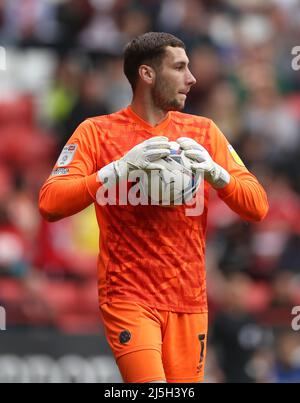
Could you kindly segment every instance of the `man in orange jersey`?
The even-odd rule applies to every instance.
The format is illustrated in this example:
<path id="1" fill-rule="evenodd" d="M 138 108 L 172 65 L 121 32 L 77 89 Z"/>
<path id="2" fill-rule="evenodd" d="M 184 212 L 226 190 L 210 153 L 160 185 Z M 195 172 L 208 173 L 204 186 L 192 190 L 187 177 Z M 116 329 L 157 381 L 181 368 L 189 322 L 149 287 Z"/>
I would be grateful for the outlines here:
<path id="1" fill-rule="evenodd" d="M 147 33 L 130 42 L 125 49 L 124 60 L 124 71 L 133 89 L 133 99 L 130 106 L 113 114 L 88 119 L 79 126 L 64 148 L 50 177 L 43 186 L 40 196 L 40 211 L 47 220 L 54 221 L 77 213 L 94 202 L 100 230 L 99 281 L 99 303 L 107 338 L 125 382 L 199 382 L 203 380 L 207 337 L 207 306 L 205 264 L 205 238 L 209 189 L 214 189 L 222 200 L 234 211 L 247 221 L 261 221 L 267 213 L 268 205 L 266 194 L 257 180 L 246 168 L 217 126 L 209 119 L 182 113 L 189 90 L 196 81 L 189 69 L 189 62 L 183 42 L 167 33 Z M 124 181 L 133 170 L 141 169 L 146 171 L 159 168 L 159 159 L 169 156 L 170 150 L 169 141 L 177 141 L 188 157 L 192 159 L 196 171 L 204 173 L 203 213 L 199 216 L 186 216 L 184 205 L 169 207 L 146 205 L 126 205 L 119 203 L 101 205 L 97 203 L 97 192 Z"/>

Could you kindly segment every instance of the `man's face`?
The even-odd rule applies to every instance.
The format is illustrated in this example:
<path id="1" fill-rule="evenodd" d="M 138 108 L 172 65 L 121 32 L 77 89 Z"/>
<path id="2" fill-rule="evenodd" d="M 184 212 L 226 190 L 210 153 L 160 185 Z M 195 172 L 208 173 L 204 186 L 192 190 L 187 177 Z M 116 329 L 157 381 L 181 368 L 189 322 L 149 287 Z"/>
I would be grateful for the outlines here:
<path id="1" fill-rule="evenodd" d="M 175 110 L 179 111 L 184 108 L 187 95 L 191 87 L 195 84 L 196 80 L 188 68 L 189 60 L 184 49 L 177 47 L 167 47 L 166 49 L 165 55 L 162 61 L 160 68 L 156 69 L 156 74 L 155 81 L 151 90 L 153 102 L 154 102 L 155 106 L 165 111 Z"/>

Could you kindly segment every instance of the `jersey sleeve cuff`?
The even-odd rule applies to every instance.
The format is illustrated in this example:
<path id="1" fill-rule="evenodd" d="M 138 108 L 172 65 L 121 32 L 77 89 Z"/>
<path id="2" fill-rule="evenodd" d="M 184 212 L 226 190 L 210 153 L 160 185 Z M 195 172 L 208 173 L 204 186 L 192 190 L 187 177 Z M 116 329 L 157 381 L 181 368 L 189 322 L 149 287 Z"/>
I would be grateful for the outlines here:
<path id="1" fill-rule="evenodd" d="M 228 197 L 234 192 L 236 185 L 236 180 L 231 174 L 230 179 L 230 181 L 228 185 L 227 185 L 223 188 L 219 190 L 218 191 L 218 195 L 223 199 Z"/>

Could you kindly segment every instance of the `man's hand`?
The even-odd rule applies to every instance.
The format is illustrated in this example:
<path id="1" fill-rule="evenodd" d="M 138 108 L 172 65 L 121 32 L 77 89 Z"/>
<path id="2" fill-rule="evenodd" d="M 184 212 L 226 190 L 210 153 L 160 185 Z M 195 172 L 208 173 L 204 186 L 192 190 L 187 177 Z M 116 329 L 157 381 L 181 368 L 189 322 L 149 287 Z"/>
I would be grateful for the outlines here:
<path id="1" fill-rule="evenodd" d="M 223 168 L 214 162 L 207 150 L 201 145 L 194 140 L 186 137 L 182 137 L 176 140 L 180 146 L 183 151 L 184 149 L 185 156 L 189 158 L 194 161 L 192 165 L 192 169 L 196 171 L 202 171 L 204 175 L 204 179 L 211 184 L 214 188 L 219 189 L 224 187 L 229 184 L 230 180 L 230 174 Z"/>
<path id="2" fill-rule="evenodd" d="M 170 145 L 167 137 L 160 136 L 158 137 L 154 137 L 143 142 L 135 146 L 120 159 L 109 164 L 101 169 L 98 174 L 101 181 L 103 183 L 109 182 L 109 184 L 114 184 L 118 181 L 126 180 L 130 172 L 136 170 L 146 170 L 144 171 L 162 169 L 165 168 L 155 161 L 170 155 Z"/>

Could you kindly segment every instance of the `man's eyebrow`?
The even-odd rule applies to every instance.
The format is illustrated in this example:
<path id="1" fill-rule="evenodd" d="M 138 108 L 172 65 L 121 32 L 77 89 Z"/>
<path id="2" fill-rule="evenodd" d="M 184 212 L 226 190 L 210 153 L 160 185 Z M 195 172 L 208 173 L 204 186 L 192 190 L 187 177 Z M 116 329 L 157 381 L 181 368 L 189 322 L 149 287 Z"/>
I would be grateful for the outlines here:
<path id="1" fill-rule="evenodd" d="M 175 60 L 174 65 L 181 65 L 188 66 L 189 64 L 189 60 L 185 61 L 179 60 L 181 61 L 176 61 Z"/>

